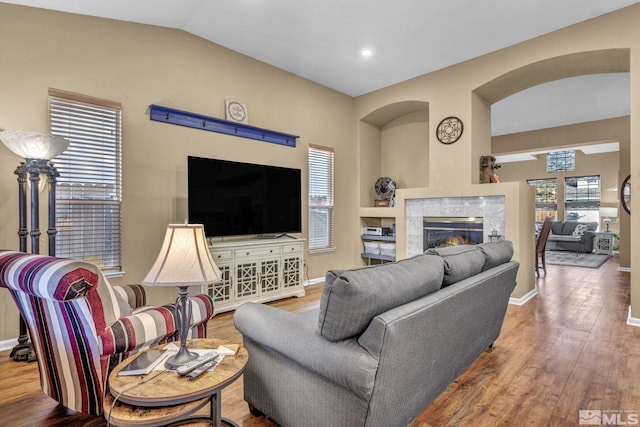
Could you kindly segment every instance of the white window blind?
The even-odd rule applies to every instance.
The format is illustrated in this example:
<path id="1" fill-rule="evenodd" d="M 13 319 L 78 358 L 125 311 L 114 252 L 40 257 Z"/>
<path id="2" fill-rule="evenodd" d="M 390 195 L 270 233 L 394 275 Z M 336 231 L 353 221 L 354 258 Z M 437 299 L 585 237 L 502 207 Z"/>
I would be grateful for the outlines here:
<path id="1" fill-rule="evenodd" d="M 88 260 L 104 270 L 121 270 L 121 204 L 122 198 L 121 165 L 121 104 L 50 89 L 49 94 L 49 117 L 51 134 L 65 136 L 70 142 L 69 148 L 54 160 L 58 172 L 56 200 L 56 225 L 58 232 L 56 243 L 56 256 Z"/>
<path id="2" fill-rule="evenodd" d="M 334 152 L 332 148 L 310 145 L 309 150 L 309 229 L 308 236 L 310 253 L 334 249 Z"/>

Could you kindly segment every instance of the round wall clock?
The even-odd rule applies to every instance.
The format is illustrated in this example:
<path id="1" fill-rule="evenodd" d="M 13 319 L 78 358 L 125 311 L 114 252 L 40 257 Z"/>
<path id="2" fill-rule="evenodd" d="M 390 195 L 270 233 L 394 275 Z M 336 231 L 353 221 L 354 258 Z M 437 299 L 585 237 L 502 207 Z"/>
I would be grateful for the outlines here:
<path id="1" fill-rule="evenodd" d="M 243 123 L 248 123 L 248 116 L 247 109 L 245 105 L 239 102 L 231 100 L 226 100 L 226 112 L 227 120 Z"/>
<path id="2" fill-rule="evenodd" d="M 451 144 L 457 141 L 461 136 L 463 132 L 463 123 L 459 118 L 451 116 L 444 119 L 439 123 L 436 130 L 436 134 L 439 141 L 444 144 Z"/>
<path id="3" fill-rule="evenodd" d="M 631 192 L 630 175 L 625 178 L 621 187 L 620 199 L 623 207 L 626 212 L 630 215 L 631 203 Z"/>

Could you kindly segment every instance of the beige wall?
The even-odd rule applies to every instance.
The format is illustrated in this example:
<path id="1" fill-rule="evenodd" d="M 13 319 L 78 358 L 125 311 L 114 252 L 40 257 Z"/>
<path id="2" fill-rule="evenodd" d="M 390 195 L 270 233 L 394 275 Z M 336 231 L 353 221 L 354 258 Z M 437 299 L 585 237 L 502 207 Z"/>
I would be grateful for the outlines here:
<path id="1" fill-rule="evenodd" d="M 379 175 L 383 164 L 380 126 L 361 122 L 390 106 L 402 106 L 408 103 L 428 105 L 404 113 L 426 110 L 429 122 L 424 167 L 428 172 L 428 194 L 475 194 L 486 190 L 477 190 L 478 156 L 489 152 L 490 104 L 537 83 L 584 73 L 630 71 L 631 111 L 640 111 L 640 8 L 640 4 L 508 48 L 353 99 L 180 31 L 110 20 L 64 14 L 0 3 L 0 128 L 47 132 L 47 89 L 51 87 L 122 102 L 123 106 L 124 163 L 123 248 L 125 276 L 121 282 L 139 282 L 156 255 L 167 223 L 183 220 L 186 215 L 186 155 L 195 155 L 299 167 L 306 172 L 306 147 L 310 143 L 335 147 L 336 160 L 336 252 L 308 256 L 309 278 L 321 277 L 328 268 L 347 268 L 359 262 L 360 206 L 366 206 L 363 195 Z M 302 136 L 295 149 L 152 122 L 146 113 L 148 105 L 153 103 L 223 118 L 224 98 L 238 99 L 248 105 L 251 124 Z M 17 249 L 16 183 L 12 172 L 20 159 L 0 146 L 0 171 L 4 171 L 0 184 L 0 247 Z M 532 225 L 527 225 L 532 193 L 519 187 L 512 192 L 521 194 L 520 203 L 511 204 L 507 213 L 508 228 L 516 233 L 518 257 L 529 257 Z M 438 143 L 435 137 L 435 125 L 450 114 L 461 118 L 466 128 L 460 140 L 451 146 Z M 16 337 L 17 316 L 6 292 L 0 292 L 0 340 Z M 630 160 L 634 198 L 640 191 L 640 157 L 630 142 L 623 155 Z M 632 314 L 640 319 L 640 275 L 631 277 Z M 630 241 L 631 267 L 640 268 L 640 238 Z M 524 281 L 518 280 L 522 294 L 533 284 L 529 258 L 523 264 Z M 640 133 L 640 116 L 629 117 L 629 142 Z M 640 216 L 630 217 L 629 236 L 640 227 Z M 151 302 L 157 302 L 167 295 L 154 294 Z M 394 209 L 400 219 L 403 215 L 402 209 Z M 393 165 L 404 161 L 394 157 Z M 420 180 L 412 175 L 405 180 Z M 303 230 L 308 219 L 303 215 Z"/>
<path id="2" fill-rule="evenodd" d="M 48 132 L 47 90 L 54 88 L 121 102 L 123 107 L 123 229 L 122 242 L 124 278 L 112 283 L 136 283 L 141 280 L 157 255 L 167 224 L 187 218 L 186 194 L 187 190 L 186 161 L 188 155 L 279 165 L 302 169 L 303 201 L 306 197 L 307 167 L 307 148 L 310 143 L 335 147 L 336 158 L 336 204 L 336 252 L 307 256 L 308 278 L 323 277 L 327 267 L 346 266 L 343 260 L 352 258 L 352 214 L 355 210 L 355 152 L 353 148 L 355 125 L 351 98 L 216 45 L 182 31 L 16 6 L 0 3 L 0 129 Z M 295 148 L 149 121 L 147 108 L 151 103 L 223 118 L 225 98 L 240 100 L 248 105 L 250 124 L 301 136 Z M 17 249 L 17 184 L 13 172 L 20 160 L 0 143 L 0 248 Z M 7 291 L 0 289 L 0 341 L 16 337 L 18 313 Z M 175 290 L 151 291 L 151 303 L 165 303 L 175 298 Z M 303 238 L 307 228 L 307 217 L 303 214 Z"/>
<path id="3" fill-rule="evenodd" d="M 429 126 L 427 112 L 417 112 L 406 115 L 394 120 L 382 128 L 381 137 L 381 174 L 393 178 L 399 188 L 422 187 L 428 185 L 428 168 L 424 166 L 428 161 L 428 136 Z M 406 156 L 409 152 L 412 156 Z"/>

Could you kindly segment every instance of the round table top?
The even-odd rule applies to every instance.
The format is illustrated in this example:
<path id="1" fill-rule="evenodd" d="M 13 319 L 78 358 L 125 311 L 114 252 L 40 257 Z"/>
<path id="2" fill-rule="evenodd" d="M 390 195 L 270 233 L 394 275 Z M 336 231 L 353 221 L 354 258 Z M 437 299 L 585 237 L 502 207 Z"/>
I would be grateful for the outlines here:
<path id="1" fill-rule="evenodd" d="M 235 381 L 243 372 L 248 359 L 248 354 L 245 347 L 241 346 L 235 356 L 225 356 L 215 369 L 204 373 L 191 381 L 187 377 L 178 375 L 175 371 L 152 371 L 144 376 L 118 376 L 118 372 L 132 360 L 129 358 L 119 364 L 109 375 L 109 386 L 112 396 L 118 396 L 118 400 L 128 404 L 149 407 L 175 405 L 191 402 L 210 396 Z M 187 341 L 187 349 L 217 349 L 220 345 L 231 344 L 225 340 L 204 338 Z M 153 378 L 144 384 L 134 385 L 150 378 Z M 163 344 L 155 348 L 165 348 Z"/>

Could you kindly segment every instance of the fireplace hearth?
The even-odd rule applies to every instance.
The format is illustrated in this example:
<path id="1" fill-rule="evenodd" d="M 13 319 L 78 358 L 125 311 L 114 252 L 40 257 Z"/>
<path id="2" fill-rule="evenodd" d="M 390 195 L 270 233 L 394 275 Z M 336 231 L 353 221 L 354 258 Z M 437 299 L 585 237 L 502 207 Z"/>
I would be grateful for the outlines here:
<path id="1" fill-rule="evenodd" d="M 423 250 L 435 248 L 460 245 L 465 244 L 478 244 L 483 242 L 483 219 L 478 217 L 423 217 L 423 223 L 424 237 Z"/>

